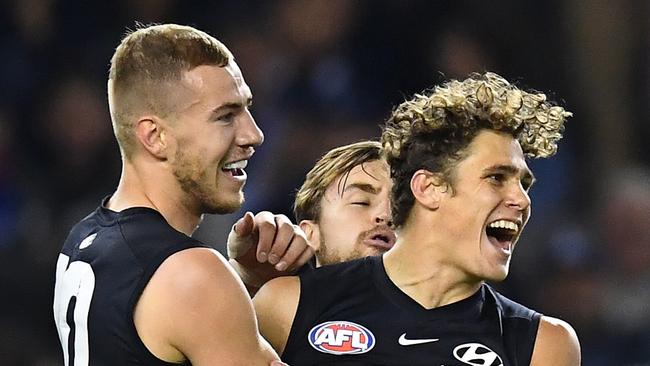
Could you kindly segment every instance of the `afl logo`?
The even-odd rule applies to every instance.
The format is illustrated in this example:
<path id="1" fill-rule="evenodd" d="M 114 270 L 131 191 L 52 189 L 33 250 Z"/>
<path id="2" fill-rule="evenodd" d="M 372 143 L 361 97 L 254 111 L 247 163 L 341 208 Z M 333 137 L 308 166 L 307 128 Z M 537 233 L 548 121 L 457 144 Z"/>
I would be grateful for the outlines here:
<path id="1" fill-rule="evenodd" d="M 320 352 L 338 355 L 347 354 L 361 354 L 369 351 L 375 346 L 375 337 L 368 329 L 356 323 L 345 321 L 330 321 L 318 325 L 312 328 L 308 335 L 309 344 L 314 348 Z"/>
<path id="2" fill-rule="evenodd" d="M 479 343 L 465 343 L 455 347 L 453 353 L 455 358 L 467 365 L 478 366 L 503 366 L 503 363 L 499 355 L 487 347 Z"/>

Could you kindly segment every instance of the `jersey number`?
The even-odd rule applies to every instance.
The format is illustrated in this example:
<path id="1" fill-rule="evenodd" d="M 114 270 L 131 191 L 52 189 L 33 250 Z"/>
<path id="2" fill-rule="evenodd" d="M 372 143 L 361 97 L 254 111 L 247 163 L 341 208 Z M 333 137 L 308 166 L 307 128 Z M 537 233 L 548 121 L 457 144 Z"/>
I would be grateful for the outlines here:
<path id="1" fill-rule="evenodd" d="M 55 320 L 64 356 L 64 366 L 89 366 L 88 316 L 91 300 L 95 285 L 95 276 L 89 263 L 74 261 L 68 267 L 69 257 L 61 253 L 57 261 L 55 290 L 53 307 Z"/>

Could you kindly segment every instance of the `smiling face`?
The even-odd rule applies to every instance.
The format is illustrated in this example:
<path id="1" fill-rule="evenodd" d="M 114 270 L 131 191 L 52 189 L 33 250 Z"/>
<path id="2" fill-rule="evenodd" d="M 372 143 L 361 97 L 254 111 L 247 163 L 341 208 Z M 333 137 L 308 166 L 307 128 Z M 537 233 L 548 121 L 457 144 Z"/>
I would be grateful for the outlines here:
<path id="1" fill-rule="evenodd" d="M 254 152 L 254 148 L 263 142 L 263 134 L 256 124 L 249 110 L 252 96 L 250 89 L 244 80 L 236 63 L 232 61 L 225 67 L 204 65 L 185 72 L 175 91 L 174 100 L 178 108 L 170 116 L 171 133 L 175 142 L 175 150 L 171 155 L 169 162 L 172 172 L 184 195 L 181 202 L 191 210 L 199 214 L 208 213 L 229 213 L 238 209 L 244 201 L 243 189 L 247 176 L 244 169 L 248 160 Z"/>
<path id="2" fill-rule="evenodd" d="M 444 244 L 445 258 L 472 279 L 499 281 L 504 279 L 508 273 L 511 256 L 517 241 L 530 215 L 530 201 L 528 191 L 534 179 L 527 165 L 520 144 L 510 135 L 490 130 L 481 130 L 468 147 L 467 155 L 453 170 L 453 188 L 442 194 L 437 215 L 442 224 L 437 226 L 440 230 L 436 233 Z"/>
<path id="3" fill-rule="evenodd" d="M 382 254 L 393 246 L 395 242 L 395 235 L 389 223 L 390 213 L 389 196 L 391 184 L 387 164 L 382 160 L 375 160 L 353 167 L 350 172 L 339 177 L 327 188 L 321 202 L 320 216 L 317 224 L 312 222 L 311 226 L 314 234 L 311 238 L 319 247 L 316 252 L 317 264 L 322 265 L 336 263 L 372 255 Z"/>

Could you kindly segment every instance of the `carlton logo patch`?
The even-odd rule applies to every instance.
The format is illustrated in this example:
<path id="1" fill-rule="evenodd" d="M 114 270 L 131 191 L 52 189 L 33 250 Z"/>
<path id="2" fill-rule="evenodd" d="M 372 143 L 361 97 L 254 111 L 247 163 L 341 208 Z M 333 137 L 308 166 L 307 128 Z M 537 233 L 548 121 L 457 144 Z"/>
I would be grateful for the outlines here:
<path id="1" fill-rule="evenodd" d="M 487 347 L 479 343 L 465 343 L 454 348 L 453 353 L 455 358 L 467 365 L 478 366 L 503 366 L 503 363 L 499 355 Z"/>
<path id="2" fill-rule="evenodd" d="M 375 337 L 368 329 L 356 323 L 345 321 L 330 321 L 318 325 L 312 328 L 308 335 L 308 340 L 311 346 L 320 352 L 339 355 L 346 354 L 361 354 L 369 351 L 375 346 Z"/>

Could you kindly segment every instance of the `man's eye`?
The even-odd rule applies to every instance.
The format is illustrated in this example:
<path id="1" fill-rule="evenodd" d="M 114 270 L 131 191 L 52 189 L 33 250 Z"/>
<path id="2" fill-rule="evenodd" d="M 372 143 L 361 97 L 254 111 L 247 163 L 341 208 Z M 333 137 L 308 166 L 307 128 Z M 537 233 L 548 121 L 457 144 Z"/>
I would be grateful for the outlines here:
<path id="1" fill-rule="evenodd" d="M 370 202 L 360 201 L 354 201 L 356 202 L 351 202 L 352 205 L 367 206 L 371 205 L 368 203 Z"/>
<path id="2" fill-rule="evenodd" d="M 486 177 L 492 182 L 495 183 L 500 184 L 505 180 L 505 176 L 502 174 L 491 174 Z"/>
<path id="3" fill-rule="evenodd" d="M 225 114 L 218 117 L 217 120 L 227 122 L 229 123 L 233 121 L 235 116 L 235 114 L 231 112 L 226 114 Z"/>

